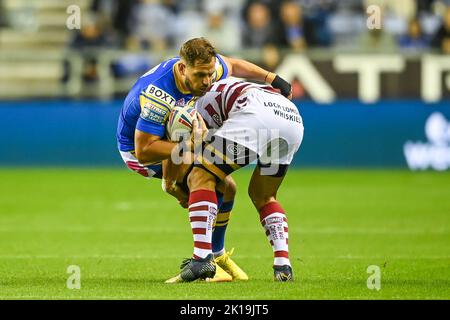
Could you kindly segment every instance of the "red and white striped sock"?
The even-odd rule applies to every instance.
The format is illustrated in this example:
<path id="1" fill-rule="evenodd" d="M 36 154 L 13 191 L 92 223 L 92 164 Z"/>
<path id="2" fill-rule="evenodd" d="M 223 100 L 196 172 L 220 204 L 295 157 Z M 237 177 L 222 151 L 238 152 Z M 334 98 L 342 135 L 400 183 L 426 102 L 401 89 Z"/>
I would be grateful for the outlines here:
<path id="1" fill-rule="evenodd" d="M 214 224 L 217 214 L 217 199 L 215 191 L 205 190 L 196 190 L 198 191 L 191 192 L 189 198 L 189 215 L 194 241 L 194 253 L 193 255 L 194 259 L 202 259 L 207 257 L 212 251 L 212 233 Z"/>
<path id="2" fill-rule="evenodd" d="M 284 210 L 278 202 L 270 202 L 260 209 L 260 221 L 266 232 L 267 237 L 272 247 L 274 254 L 274 266 L 291 265 L 290 262 L 288 252 L 288 225 Z"/>

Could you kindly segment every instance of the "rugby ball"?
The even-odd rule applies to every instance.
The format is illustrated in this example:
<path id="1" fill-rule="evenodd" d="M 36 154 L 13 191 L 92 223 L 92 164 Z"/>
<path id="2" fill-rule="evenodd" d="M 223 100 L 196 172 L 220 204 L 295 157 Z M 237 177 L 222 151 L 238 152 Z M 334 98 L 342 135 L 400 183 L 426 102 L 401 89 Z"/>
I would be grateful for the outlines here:
<path id="1" fill-rule="evenodd" d="M 172 141 L 178 142 L 184 139 L 189 139 L 192 131 L 192 123 L 196 116 L 196 110 L 194 107 L 184 106 L 175 106 L 172 110 L 169 116 L 168 122 L 166 127 L 166 131 L 168 139 Z"/>

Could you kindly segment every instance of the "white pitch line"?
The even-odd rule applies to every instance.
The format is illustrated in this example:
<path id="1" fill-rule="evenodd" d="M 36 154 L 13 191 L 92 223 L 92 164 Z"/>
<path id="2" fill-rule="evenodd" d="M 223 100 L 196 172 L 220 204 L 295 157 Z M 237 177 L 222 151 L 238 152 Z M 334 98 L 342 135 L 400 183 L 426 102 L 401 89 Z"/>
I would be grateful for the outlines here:
<path id="1" fill-rule="evenodd" d="M 177 233 L 182 231 L 182 229 L 164 228 L 165 229 L 157 228 L 139 227 L 133 228 L 129 227 L 121 228 L 100 228 L 80 226 L 33 227 L 1 226 L 0 229 L 0 233 L 28 232 L 41 233 L 57 233 L 61 232 L 76 233 L 153 233 Z M 297 234 L 308 234 L 353 235 L 445 235 L 450 234 L 450 229 L 418 230 L 413 230 L 371 229 L 353 229 L 327 228 L 307 229 L 290 227 L 289 231 Z M 260 233 L 263 231 L 258 226 L 253 229 L 237 228 L 231 225 L 230 226 L 230 230 L 235 233 L 243 233 L 247 234 L 252 233 Z"/>
<path id="2" fill-rule="evenodd" d="M 21 254 L 23 255 L 0 255 L 0 259 L 22 260 L 23 259 L 43 259 L 41 260 L 50 259 L 116 259 L 120 260 L 135 259 L 139 260 L 152 259 L 160 259 L 162 255 L 156 255 L 152 256 L 146 255 L 101 255 L 99 254 L 89 255 L 29 255 Z M 390 261 L 395 260 L 450 260 L 450 256 L 418 256 L 414 257 L 410 256 L 356 256 L 343 255 L 339 256 L 309 256 L 301 257 L 302 262 L 312 259 L 326 259 L 330 260 L 334 259 L 345 260 L 386 260 Z M 250 255 L 239 255 L 239 259 L 265 259 L 270 258 L 270 256 Z M 180 255 L 165 255 L 165 258 L 174 259 L 180 258 Z"/>

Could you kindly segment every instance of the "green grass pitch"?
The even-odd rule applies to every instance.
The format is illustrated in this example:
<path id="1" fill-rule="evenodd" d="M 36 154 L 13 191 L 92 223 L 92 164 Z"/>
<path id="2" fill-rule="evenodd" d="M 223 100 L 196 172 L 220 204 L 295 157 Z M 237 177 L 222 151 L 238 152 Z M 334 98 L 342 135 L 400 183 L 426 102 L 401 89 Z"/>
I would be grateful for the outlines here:
<path id="1" fill-rule="evenodd" d="M 250 276 L 249 282 L 215 283 L 198 282 L 172 285 L 164 284 L 164 280 L 176 274 L 181 259 L 192 254 L 192 238 L 186 212 L 171 198 L 160 190 L 160 180 L 148 181 L 125 169 L 1 169 L 0 175 L 0 299 L 450 299 L 450 177 L 449 173 L 367 170 L 290 170 L 278 196 L 287 213 L 289 221 L 289 244 L 295 279 L 294 283 L 274 283 L 272 279 L 272 252 L 246 193 L 250 171 L 244 171 L 234 174 L 239 190 L 227 234 L 227 249 L 235 248 L 233 258 Z M 81 271 L 81 290 L 66 288 L 69 265 L 78 265 Z M 381 273 L 381 290 L 370 290 L 367 286 L 369 265 L 379 266 Z"/>

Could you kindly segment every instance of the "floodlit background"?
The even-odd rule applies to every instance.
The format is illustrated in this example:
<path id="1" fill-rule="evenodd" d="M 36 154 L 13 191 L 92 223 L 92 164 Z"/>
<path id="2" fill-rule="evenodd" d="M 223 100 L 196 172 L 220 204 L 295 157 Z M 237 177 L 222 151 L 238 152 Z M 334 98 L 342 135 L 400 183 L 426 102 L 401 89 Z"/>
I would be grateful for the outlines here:
<path id="1" fill-rule="evenodd" d="M 441 0 L 400 0 L 396 1 L 324 0 L 270 1 L 258 0 L 0 0 L 0 298 L 54 299 L 59 298 L 216 299 L 450 299 L 450 19 L 450 2 Z M 138 77 L 165 59 L 176 55 L 184 40 L 203 35 L 215 45 L 221 54 L 247 59 L 292 81 L 294 101 L 304 118 L 305 138 L 278 196 L 289 217 L 289 241 L 296 281 L 283 287 L 272 282 L 272 254 L 246 192 L 250 171 L 244 170 L 233 175 L 238 182 L 238 193 L 228 232 L 227 248 L 236 247 L 234 258 L 250 276 L 249 283 L 212 284 L 200 283 L 168 287 L 163 281 L 178 272 L 179 261 L 191 253 L 191 234 L 185 212 L 160 189 L 159 181 L 147 181 L 124 167 L 116 146 L 115 131 L 122 100 Z M 81 269 L 81 289 L 70 289 L 65 285 L 74 264 Z M 381 290 L 370 287 L 370 266 L 380 267 Z"/>

